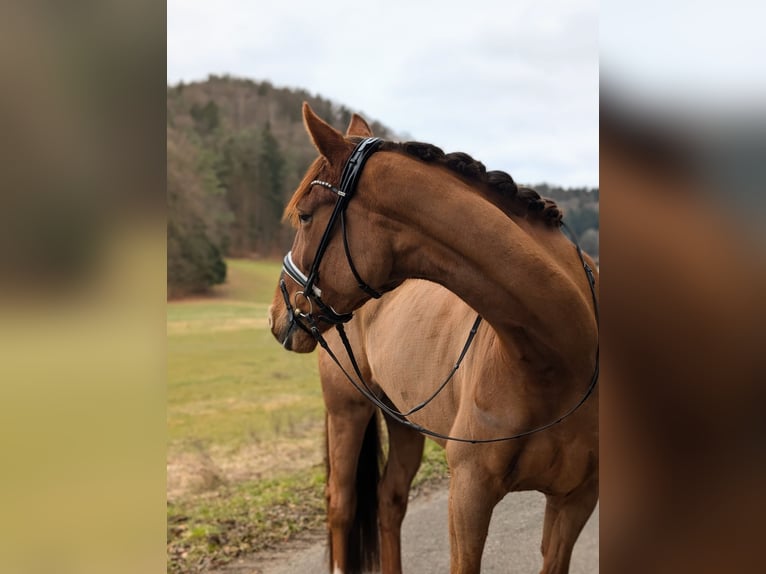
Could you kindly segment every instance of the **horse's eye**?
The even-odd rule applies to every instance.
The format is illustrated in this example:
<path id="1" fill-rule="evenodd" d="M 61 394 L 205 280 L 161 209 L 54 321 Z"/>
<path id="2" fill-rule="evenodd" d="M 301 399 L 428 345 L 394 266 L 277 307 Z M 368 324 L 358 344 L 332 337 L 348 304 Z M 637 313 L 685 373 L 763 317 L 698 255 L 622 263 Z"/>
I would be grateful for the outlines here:
<path id="1" fill-rule="evenodd" d="M 301 223 L 309 223 L 312 218 L 312 214 L 300 213 L 299 215 L 299 219 Z"/>

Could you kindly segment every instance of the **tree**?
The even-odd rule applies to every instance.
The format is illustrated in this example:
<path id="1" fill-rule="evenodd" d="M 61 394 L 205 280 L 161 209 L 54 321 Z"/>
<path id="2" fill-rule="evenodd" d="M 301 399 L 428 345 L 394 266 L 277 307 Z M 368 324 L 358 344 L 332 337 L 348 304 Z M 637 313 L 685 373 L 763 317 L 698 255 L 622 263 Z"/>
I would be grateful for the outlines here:
<path id="1" fill-rule="evenodd" d="M 272 133 L 270 123 L 267 123 L 262 133 L 259 160 L 260 175 L 259 182 L 259 188 L 261 199 L 259 203 L 258 223 L 257 228 L 258 232 L 268 239 L 261 242 L 263 252 L 272 249 L 280 223 L 284 200 L 285 160 L 281 152 L 279 144 Z"/>
<path id="2" fill-rule="evenodd" d="M 599 229 L 599 211 L 592 206 L 587 206 L 579 209 L 566 209 L 564 221 L 573 231 L 580 239 L 584 233 L 589 229 Z"/>
<path id="3" fill-rule="evenodd" d="M 224 283 L 226 276 L 226 265 L 223 259 L 223 251 L 226 241 L 226 229 L 230 221 L 230 213 L 225 203 L 223 193 L 213 170 L 213 158 L 186 135 L 170 127 L 167 132 L 167 190 L 168 212 L 167 245 L 167 271 L 168 293 L 170 297 L 204 291 L 216 284 Z"/>
<path id="4" fill-rule="evenodd" d="M 190 114 L 194 120 L 196 130 L 201 136 L 205 136 L 214 132 L 218 127 L 220 123 L 219 110 L 218 106 L 213 101 L 209 101 L 203 107 L 195 103 L 190 110 Z"/>
<path id="5" fill-rule="evenodd" d="M 599 251 L 599 232 L 594 228 L 588 228 L 580 237 L 579 243 L 582 249 L 594 258 L 598 259 Z"/>
<path id="6" fill-rule="evenodd" d="M 259 157 L 261 148 L 260 134 L 253 130 L 244 130 L 228 137 L 222 146 L 216 167 L 216 174 L 221 185 L 224 189 L 226 200 L 233 216 L 229 254 L 243 256 L 249 255 L 254 248 L 251 230 L 253 217 L 258 200 L 257 191 L 259 185 L 260 173 Z"/>

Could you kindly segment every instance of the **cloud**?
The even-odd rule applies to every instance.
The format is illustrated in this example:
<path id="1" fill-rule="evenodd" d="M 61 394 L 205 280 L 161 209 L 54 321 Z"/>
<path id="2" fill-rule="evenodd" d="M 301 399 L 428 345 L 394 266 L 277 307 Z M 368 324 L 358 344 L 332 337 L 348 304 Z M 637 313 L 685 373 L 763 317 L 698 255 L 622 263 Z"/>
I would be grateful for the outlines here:
<path id="1" fill-rule="evenodd" d="M 319 4 L 302 2 L 254 3 L 234 0 L 215 3 L 184 0 L 168 0 L 168 81 L 203 79 L 211 73 L 266 79 L 278 85 L 304 88 L 344 104 L 413 137 L 439 145 L 448 151 L 461 150 L 472 154 L 493 169 L 505 169 L 521 181 L 546 181 L 567 185 L 598 185 L 598 4 L 594 1 L 575 3 L 564 1 L 507 3 L 483 0 L 467 3 L 391 0 L 383 4 L 333 0 Z"/>

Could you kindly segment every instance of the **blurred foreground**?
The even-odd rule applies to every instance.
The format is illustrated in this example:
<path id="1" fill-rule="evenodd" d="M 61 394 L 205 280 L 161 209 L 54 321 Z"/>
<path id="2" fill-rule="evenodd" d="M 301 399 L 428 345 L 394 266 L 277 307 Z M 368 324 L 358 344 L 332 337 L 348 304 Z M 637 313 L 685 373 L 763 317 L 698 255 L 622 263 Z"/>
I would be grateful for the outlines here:
<path id="1" fill-rule="evenodd" d="M 766 114 L 762 67 L 752 46 L 755 16 L 735 5 L 641 6 L 627 13 L 605 4 L 602 22 L 601 160 L 602 221 L 601 234 L 603 383 L 601 391 L 601 492 L 602 532 L 601 564 L 603 572 L 678 573 L 750 572 L 766 570 L 766 561 L 759 549 L 765 535 L 766 485 L 766 389 L 765 385 L 766 259 Z"/>
<path id="2" fill-rule="evenodd" d="M 162 4 L 116 0 L 97 3 L 4 3 L 0 20 L 0 71 L 4 77 L 0 100 L 2 183 L 0 202 L 0 451 L 3 457 L 0 474 L 0 572 L 114 573 L 160 572 L 164 571 L 165 345 L 165 235 L 164 204 L 165 8 Z"/>

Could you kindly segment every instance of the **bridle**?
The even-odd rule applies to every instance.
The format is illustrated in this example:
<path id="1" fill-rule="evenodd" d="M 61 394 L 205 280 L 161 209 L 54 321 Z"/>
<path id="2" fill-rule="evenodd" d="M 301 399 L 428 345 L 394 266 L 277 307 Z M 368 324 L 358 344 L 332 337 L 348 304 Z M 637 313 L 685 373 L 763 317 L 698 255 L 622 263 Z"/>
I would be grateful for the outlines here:
<path id="1" fill-rule="evenodd" d="M 351 320 L 353 313 L 338 313 L 321 299 L 321 289 L 315 285 L 318 278 L 318 270 L 336 223 L 340 219 L 344 249 L 348 263 L 360 289 L 373 298 L 379 298 L 383 294 L 366 284 L 357 271 L 350 253 L 345 222 L 345 211 L 355 191 L 364 165 L 371 155 L 377 151 L 382 142 L 381 138 L 365 138 L 356 145 L 344 167 L 338 188 L 323 180 L 313 180 L 308 184 L 322 186 L 336 194 L 338 198 L 321 239 L 308 275 L 304 274 L 293 261 L 291 250 L 283 259 L 283 276 L 280 280 L 280 287 L 287 310 L 289 324 L 283 343 L 284 347 L 296 326 L 312 336 L 327 353 L 355 388 L 374 405 L 402 424 L 428 436 L 445 440 L 472 443 L 490 443 L 521 438 L 547 429 L 566 419 L 582 406 L 595 389 L 599 375 L 599 346 L 597 341 L 595 356 L 595 366 L 589 385 L 580 400 L 562 415 L 549 423 L 509 436 L 486 439 L 473 439 L 446 435 L 424 428 L 406 418 L 429 404 L 443 389 L 455 374 L 466 354 L 476 334 L 482 319 L 478 314 L 458 359 L 446 378 L 431 396 L 406 412 L 400 412 L 379 398 L 372 390 L 362 374 L 342 324 Z M 354 379 L 342 365 L 321 333 L 319 327 L 321 321 L 335 325 L 355 374 L 359 382 Z M 576 249 L 578 256 L 586 274 L 593 301 L 595 318 L 599 323 L 599 309 L 595 291 L 595 277 L 570 229 L 562 223 Z M 285 281 L 284 275 L 288 276 L 302 288 L 293 297 L 303 297 L 309 305 L 309 311 L 304 313 L 298 307 L 291 304 Z M 314 312 L 315 305 L 319 312 Z"/>
<path id="2" fill-rule="evenodd" d="M 338 219 L 341 224 L 344 248 L 349 266 L 358 284 L 359 288 L 373 298 L 379 298 L 382 294 L 364 282 L 356 269 L 350 253 L 345 222 L 345 211 L 352 196 L 356 189 L 363 167 L 367 160 L 378 148 L 383 141 L 379 138 L 365 138 L 356 145 L 342 171 L 340 186 L 337 188 L 323 180 L 312 180 L 310 186 L 319 185 L 335 193 L 338 197 L 320 242 L 308 275 L 303 274 L 292 259 L 292 250 L 286 254 L 283 261 L 283 273 L 296 282 L 301 288 L 294 297 L 303 297 L 309 305 L 309 313 L 303 313 L 291 304 L 283 276 L 280 280 L 280 287 L 288 313 L 289 326 L 283 342 L 283 347 L 296 326 L 316 338 L 321 337 L 317 321 L 322 321 L 339 326 L 351 320 L 352 313 L 339 314 L 322 300 L 320 288 L 315 285 L 318 278 L 318 270 L 328 245 L 333 230 Z M 313 313 L 315 304 L 320 314 Z"/>

